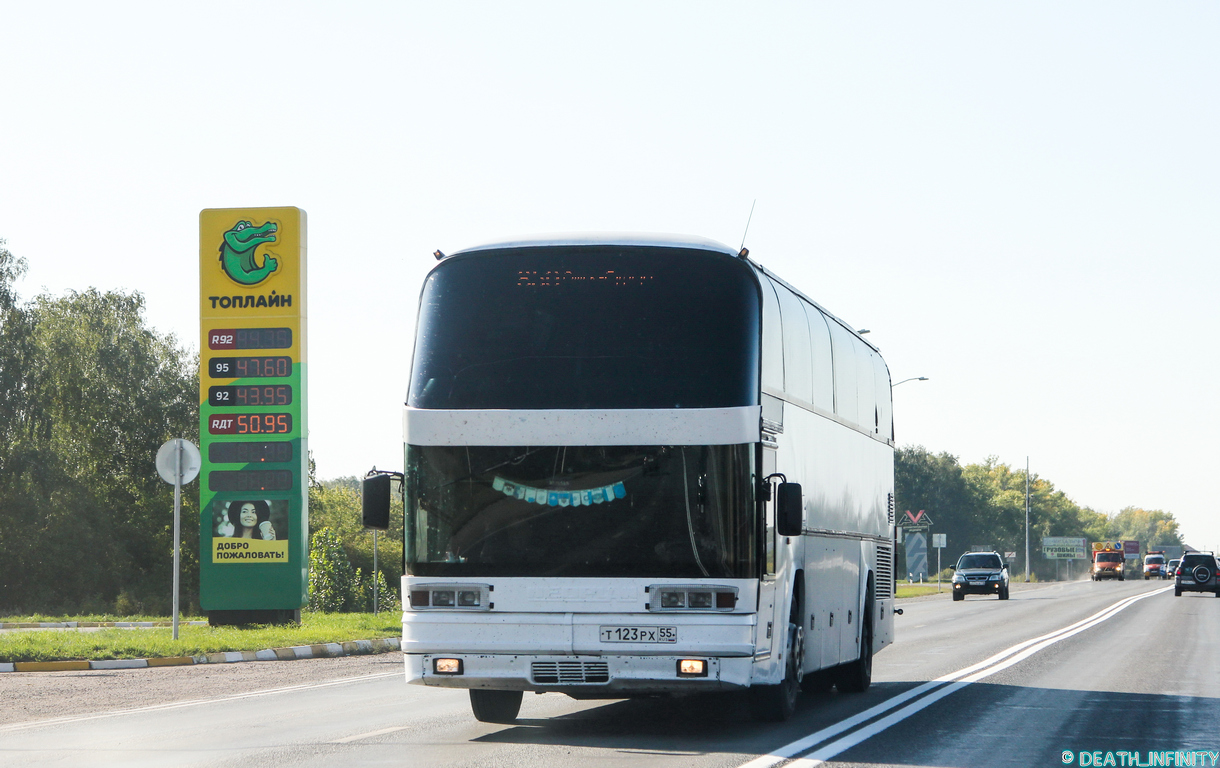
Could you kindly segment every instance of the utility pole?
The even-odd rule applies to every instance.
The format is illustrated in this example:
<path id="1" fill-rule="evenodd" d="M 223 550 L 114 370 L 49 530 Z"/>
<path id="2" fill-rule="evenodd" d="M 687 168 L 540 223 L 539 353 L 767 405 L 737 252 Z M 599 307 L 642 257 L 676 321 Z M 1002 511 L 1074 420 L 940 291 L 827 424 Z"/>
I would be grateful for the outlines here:
<path id="1" fill-rule="evenodd" d="M 1030 580 L 1030 555 L 1029 532 L 1029 512 L 1030 508 L 1029 491 L 1029 458 L 1027 455 L 1027 461 L 1025 483 L 1026 487 L 1025 496 L 1025 577 L 1027 584 Z"/>

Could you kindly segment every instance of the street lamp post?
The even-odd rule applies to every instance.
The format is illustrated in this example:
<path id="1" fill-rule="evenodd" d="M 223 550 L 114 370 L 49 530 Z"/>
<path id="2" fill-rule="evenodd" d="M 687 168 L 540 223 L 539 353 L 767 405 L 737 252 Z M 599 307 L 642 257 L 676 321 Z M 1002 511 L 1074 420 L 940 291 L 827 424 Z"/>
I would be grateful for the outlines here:
<path id="1" fill-rule="evenodd" d="M 891 389 L 901 384 L 911 381 L 925 381 L 929 380 L 928 377 L 911 377 L 898 382 L 891 385 Z"/>

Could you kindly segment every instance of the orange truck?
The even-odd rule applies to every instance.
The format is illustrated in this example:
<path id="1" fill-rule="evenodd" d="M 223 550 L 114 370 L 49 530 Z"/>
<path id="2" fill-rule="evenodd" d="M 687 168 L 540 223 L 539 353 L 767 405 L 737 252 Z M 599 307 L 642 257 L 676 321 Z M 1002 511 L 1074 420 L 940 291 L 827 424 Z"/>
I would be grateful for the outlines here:
<path id="1" fill-rule="evenodd" d="M 1093 542 L 1093 547 L 1091 573 L 1092 580 L 1113 579 L 1124 580 L 1123 568 L 1124 564 L 1124 551 L 1122 541 L 1116 542 Z"/>

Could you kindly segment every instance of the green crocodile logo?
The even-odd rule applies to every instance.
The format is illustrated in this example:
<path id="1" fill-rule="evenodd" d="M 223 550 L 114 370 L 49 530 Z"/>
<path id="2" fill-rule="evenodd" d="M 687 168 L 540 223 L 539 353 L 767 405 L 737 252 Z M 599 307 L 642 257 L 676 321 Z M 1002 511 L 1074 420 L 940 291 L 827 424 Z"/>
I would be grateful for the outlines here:
<path id="1" fill-rule="evenodd" d="M 278 260 L 269 254 L 264 254 L 262 266 L 257 265 L 255 259 L 257 246 L 276 242 L 277 225 L 271 221 L 257 228 L 249 221 L 238 222 L 223 235 L 223 241 L 219 249 L 221 266 L 226 275 L 234 281 L 242 285 L 251 286 L 261 282 L 278 269 Z"/>

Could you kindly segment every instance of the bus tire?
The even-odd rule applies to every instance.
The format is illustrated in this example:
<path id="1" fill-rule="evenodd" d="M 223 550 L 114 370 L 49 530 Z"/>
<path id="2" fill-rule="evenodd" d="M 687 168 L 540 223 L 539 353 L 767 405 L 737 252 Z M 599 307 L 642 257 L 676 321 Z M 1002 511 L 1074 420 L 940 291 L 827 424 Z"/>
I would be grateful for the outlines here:
<path id="1" fill-rule="evenodd" d="M 861 624 L 860 647 L 860 657 L 856 661 L 841 665 L 838 669 L 838 678 L 836 683 L 840 691 L 857 693 L 866 691 L 871 684 L 871 679 L 873 655 L 872 643 L 873 639 L 873 603 L 870 595 L 864 614 L 864 620 Z"/>
<path id="2" fill-rule="evenodd" d="M 481 722 L 506 724 L 515 722 L 520 709 L 523 697 L 523 691 L 514 691 L 471 689 L 469 691 L 472 711 L 476 719 Z"/>
<path id="3" fill-rule="evenodd" d="M 803 675 L 802 671 L 804 644 L 803 626 L 790 622 L 787 660 L 784 679 L 778 685 L 759 685 L 751 688 L 751 708 L 755 719 L 767 722 L 784 722 L 791 718 L 795 711 L 797 699 L 802 689 Z"/>

